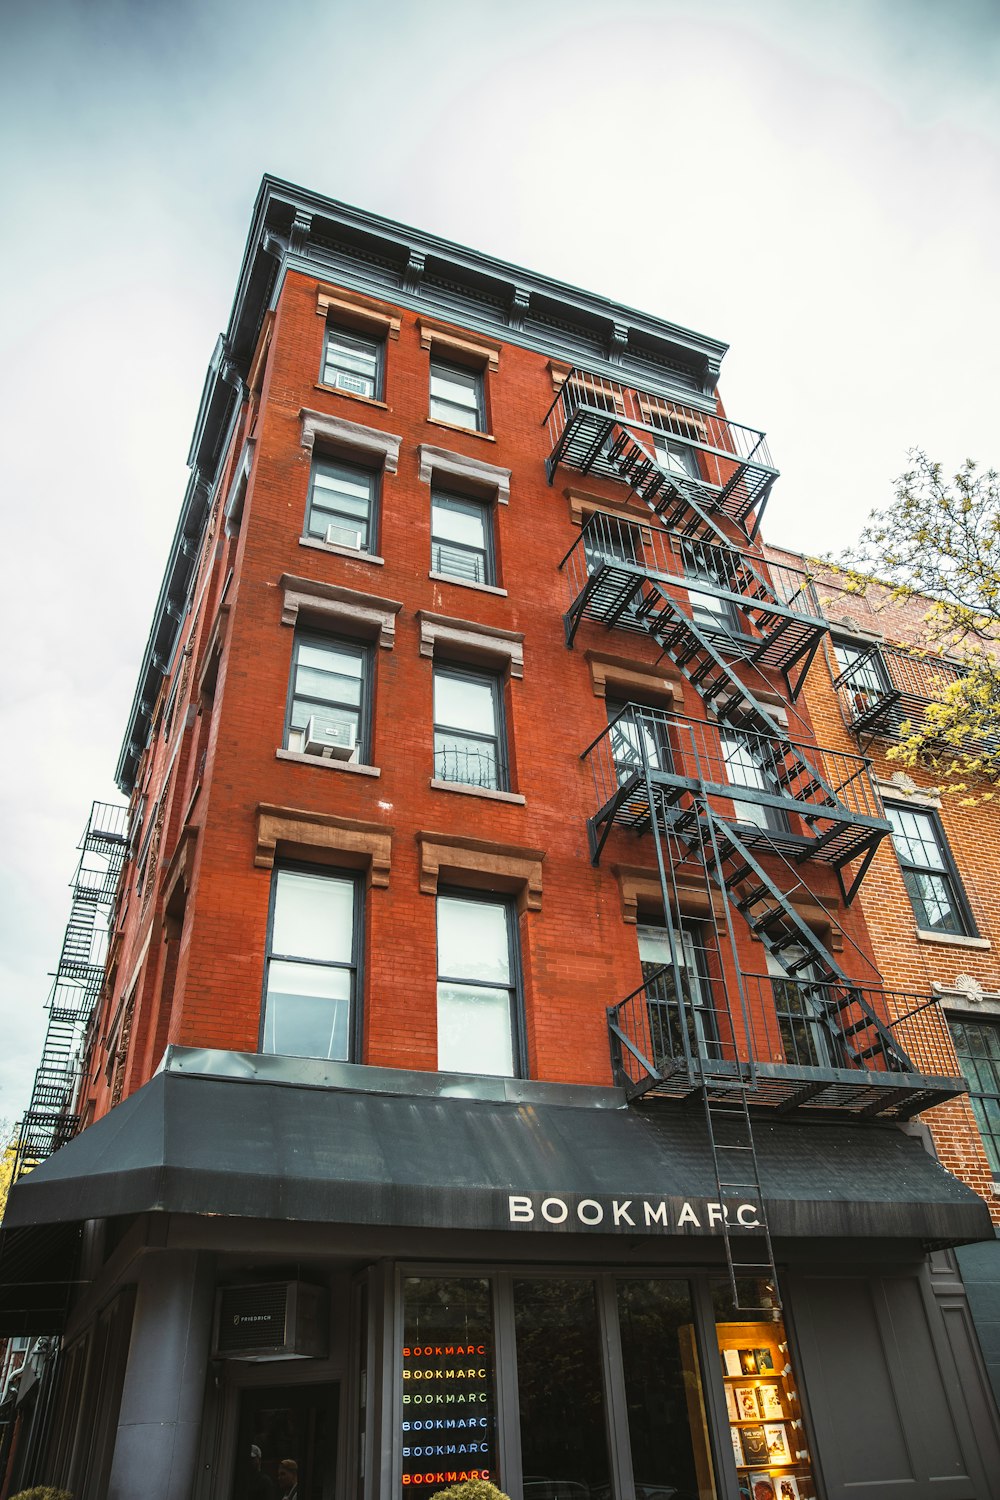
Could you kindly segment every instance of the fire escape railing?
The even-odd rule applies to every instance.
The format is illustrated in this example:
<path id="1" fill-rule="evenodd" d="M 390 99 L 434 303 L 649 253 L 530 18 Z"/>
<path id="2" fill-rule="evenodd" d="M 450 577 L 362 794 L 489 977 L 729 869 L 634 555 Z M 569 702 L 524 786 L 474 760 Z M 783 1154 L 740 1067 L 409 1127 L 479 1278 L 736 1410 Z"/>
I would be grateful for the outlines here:
<path id="1" fill-rule="evenodd" d="M 552 448 L 546 467 L 550 482 L 559 464 L 629 482 L 669 524 L 684 509 L 724 516 L 750 536 L 756 535 L 773 481 L 778 477 L 762 431 L 731 421 L 718 413 L 630 387 L 604 376 L 573 368 L 564 380 L 545 418 Z"/>
<path id="2" fill-rule="evenodd" d="M 80 1125 L 75 1106 L 80 1079 L 80 1048 L 103 983 L 109 919 L 127 849 L 128 809 L 122 806 L 94 801 L 79 847 L 80 857 L 71 885 L 71 910 L 48 1002 L 48 1019 L 45 1040 L 28 1108 L 21 1120 L 14 1171 L 18 1176 L 67 1142 Z"/>
<path id="3" fill-rule="evenodd" d="M 877 737 L 894 738 L 900 735 L 904 723 L 923 730 L 928 724 L 926 708 L 966 675 L 961 665 L 937 657 L 907 651 L 877 642 L 834 677 L 833 684 L 839 699 L 845 723 L 860 738 L 873 739 Z M 993 750 L 1000 742 L 1000 731 L 995 735 L 984 735 L 979 743 Z"/>
<path id="4" fill-rule="evenodd" d="M 781 672 L 791 698 L 796 698 L 828 626 L 815 610 L 810 575 L 735 547 L 604 512 L 594 512 L 581 528 L 581 535 L 560 562 L 568 602 L 565 617 L 567 643 L 571 645 L 584 619 L 648 635 L 649 625 L 641 608 L 644 582 L 665 584 L 689 616 L 695 616 L 707 639 L 726 656 L 745 659 L 762 669 Z"/>

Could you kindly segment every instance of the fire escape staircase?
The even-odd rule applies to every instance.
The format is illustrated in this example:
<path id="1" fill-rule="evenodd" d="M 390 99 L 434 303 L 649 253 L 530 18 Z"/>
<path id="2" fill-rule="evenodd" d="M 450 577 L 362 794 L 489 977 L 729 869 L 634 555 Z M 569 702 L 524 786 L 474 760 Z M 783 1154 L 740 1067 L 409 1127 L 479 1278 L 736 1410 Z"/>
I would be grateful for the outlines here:
<path id="1" fill-rule="evenodd" d="M 80 845 L 81 855 L 71 887 L 71 909 L 48 1002 L 48 1020 L 42 1054 L 27 1109 L 21 1121 L 15 1169 L 19 1175 L 63 1145 L 75 1132 L 80 1122 L 73 1109 L 79 1081 L 79 1052 L 82 1039 L 101 989 L 104 975 L 103 959 L 108 915 L 111 910 L 126 852 L 127 809 L 95 801 Z"/>
<path id="2" fill-rule="evenodd" d="M 668 899 L 671 865 L 664 859 L 663 841 L 672 846 L 673 860 L 698 864 L 723 897 L 734 958 L 733 913 L 743 919 L 782 972 L 808 996 L 809 1015 L 827 1029 L 831 1047 L 845 1069 L 915 1074 L 903 1046 L 798 912 L 792 897 L 804 887 L 800 867 L 812 860 L 835 869 L 845 904 L 850 904 L 888 826 L 877 804 L 862 812 L 753 694 L 719 650 L 710 630 L 670 593 L 660 572 L 652 575 L 635 548 L 632 555 L 587 557 L 588 576 L 565 619 L 569 646 L 583 617 L 646 632 L 692 685 L 725 733 L 767 739 L 767 787 L 755 789 L 751 801 L 787 810 L 789 803 L 806 834 L 791 838 L 757 825 L 737 813 L 744 791 L 698 774 L 693 780 L 651 763 L 647 747 L 641 747 L 642 769 L 614 766 L 609 779 L 616 788 L 589 822 L 592 857 L 597 864 L 610 830 L 615 823 L 653 834 L 668 930 L 677 907 Z M 546 466 L 550 483 L 559 462 L 622 480 L 684 546 L 725 548 L 725 589 L 721 592 L 747 615 L 761 635 L 749 656 L 755 667 L 783 673 L 791 698 L 800 686 L 826 628 L 824 622 L 782 608 L 762 570 L 733 546 L 727 527 L 752 545 L 776 471 L 751 453 L 728 463 L 729 476 L 720 487 L 659 463 L 622 418 L 626 397 L 615 395 L 613 410 L 593 411 L 585 377 L 576 407 L 570 391 L 571 376 L 548 417 L 556 441 Z M 741 1304 L 741 1283 L 759 1286 L 765 1278 L 777 1298 L 777 1278 L 757 1160 L 750 1109 L 756 1083 L 743 979 L 738 979 L 746 1043 L 740 1049 L 729 1000 L 731 1044 L 728 1058 L 714 1057 L 697 1042 L 686 1015 L 681 973 L 674 955 L 674 993 L 680 1021 L 684 1057 L 645 1057 L 618 1015 L 639 996 L 649 1010 L 646 988 L 608 1012 L 614 1056 L 629 1054 L 640 1075 L 630 1097 L 656 1091 L 670 1096 L 672 1084 L 661 1068 L 681 1074 L 702 1099 L 719 1201 L 723 1205 L 723 1237 L 733 1299 Z M 803 1067 L 786 1109 L 824 1090 Z M 754 1232 L 748 1237 L 728 1210 L 739 1201 L 757 1208 Z M 757 856 L 762 855 L 793 875 L 780 885 Z M 882 1112 L 877 1088 L 869 1112 Z M 726 817 L 716 805 L 722 798 L 732 810 Z M 686 1097 L 683 1077 L 673 1097 Z M 791 672 L 801 662 L 794 692 Z"/>

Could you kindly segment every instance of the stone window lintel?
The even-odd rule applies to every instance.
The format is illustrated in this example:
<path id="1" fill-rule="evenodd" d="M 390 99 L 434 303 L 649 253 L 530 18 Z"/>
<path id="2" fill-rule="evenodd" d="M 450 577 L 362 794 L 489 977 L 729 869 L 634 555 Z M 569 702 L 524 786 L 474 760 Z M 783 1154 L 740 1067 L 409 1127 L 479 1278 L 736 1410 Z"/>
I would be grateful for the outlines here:
<path id="1" fill-rule="evenodd" d="M 544 851 L 433 832 L 418 832 L 417 837 L 420 848 L 420 889 L 423 894 L 437 895 L 439 880 L 464 886 L 515 895 L 519 913 L 541 910 L 542 896 L 542 866 L 545 856 Z"/>
<path id="2" fill-rule="evenodd" d="M 397 310 L 384 303 L 329 286 L 319 285 L 317 289 L 317 314 L 326 320 L 331 319 L 348 328 L 354 327 L 359 331 L 370 330 L 394 341 L 399 339 L 401 318 Z"/>
<path id="3" fill-rule="evenodd" d="M 421 347 L 434 353 L 436 345 L 446 357 L 451 354 L 464 362 L 472 361 L 480 363 L 495 373 L 499 365 L 500 345 L 496 343 L 484 343 L 477 336 L 469 337 L 447 325 L 421 317 L 419 325 Z"/>
<path id="4" fill-rule="evenodd" d="M 492 496 L 501 504 L 509 504 L 511 470 L 429 444 L 423 443 L 418 446 L 419 480 L 432 485 L 438 475 L 457 480 L 471 489 Z"/>
<path id="5" fill-rule="evenodd" d="M 421 610 L 417 614 L 420 625 L 420 655 L 434 658 L 439 642 L 467 659 L 474 661 L 479 658 L 501 661 L 509 666 L 511 678 L 523 678 L 523 633 L 510 631 L 470 621 L 443 616 Z"/>
<path id="6" fill-rule="evenodd" d="M 295 627 L 301 615 L 314 617 L 322 623 L 376 639 L 381 647 L 392 650 L 395 640 L 395 618 L 402 608 L 402 602 L 367 594 L 341 586 L 323 583 L 283 573 L 279 582 L 284 592 L 281 619 L 282 624 Z"/>
<path id="7" fill-rule="evenodd" d="M 593 693 L 596 697 L 607 698 L 609 686 L 614 694 L 615 688 L 628 696 L 633 689 L 644 699 L 652 701 L 657 698 L 668 699 L 676 710 L 683 706 L 683 689 L 681 681 L 665 673 L 663 669 L 589 650 L 585 654 L 591 672 Z"/>
<path id="8" fill-rule="evenodd" d="M 358 821 L 327 814 L 267 804 L 258 804 L 254 863 L 257 868 L 272 869 L 278 853 L 314 860 L 320 855 L 324 861 L 366 870 L 368 887 L 386 888 L 389 884 L 392 826 Z"/>
<path id="9" fill-rule="evenodd" d="M 386 473 L 397 473 L 401 437 L 378 429 L 303 407 L 299 413 L 302 426 L 301 444 L 309 453 L 313 452 L 317 438 L 321 441 L 369 462 L 375 461 L 384 466 Z"/>

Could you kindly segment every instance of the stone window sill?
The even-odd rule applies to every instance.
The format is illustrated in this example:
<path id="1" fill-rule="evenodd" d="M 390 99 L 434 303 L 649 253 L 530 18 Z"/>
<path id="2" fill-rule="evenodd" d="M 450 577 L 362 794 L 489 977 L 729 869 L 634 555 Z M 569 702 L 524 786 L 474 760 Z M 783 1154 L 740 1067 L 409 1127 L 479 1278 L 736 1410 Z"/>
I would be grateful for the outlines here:
<path id="1" fill-rule="evenodd" d="M 991 951 L 992 945 L 988 939 L 964 935 L 937 933 L 917 928 L 916 935 L 918 941 L 928 943 L 973 949 L 983 951 Z"/>
<path id="2" fill-rule="evenodd" d="M 330 394 L 386 411 L 392 410 L 387 403 L 379 399 L 364 396 L 357 392 L 351 392 L 338 387 L 316 382 L 313 388 L 325 394 Z"/>
<path id="3" fill-rule="evenodd" d="M 524 805 L 526 800 L 524 795 L 466 784 L 452 782 L 431 778 L 429 785 L 432 790 L 456 793 L 479 797 L 485 799 L 519 805 Z"/>
<path id="4" fill-rule="evenodd" d="M 493 443 L 497 440 L 490 434 L 437 419 L 429 417 L 426 420 L 429 425 L 439 427 L 452 432 L 457 432 L 466 436 Z"/>
<path id="5" fill-rule="evenodd" d="M 381 774 L 380 768 L 337 759 L 311 755 L 278 747 L 275 753 L 276 758 L 326 769 L 379 778 Z"/>
<path id="6" fill-rule="evenodd" d="M 456 586 L 507 598 L 507 590 L 502 588 L 459 578 L 438 572 L 431 571 L 428 576 L 431 580 L 442 582 Z"/>
<path id="7" fill-rule="evenodd" d="M 323 552 L 334 554 L 373 565 L 384 566 L 384 558 L 361 550 L 323 541 L 322 539 L 309 537 L 299 537 L 299 545 Z"/>

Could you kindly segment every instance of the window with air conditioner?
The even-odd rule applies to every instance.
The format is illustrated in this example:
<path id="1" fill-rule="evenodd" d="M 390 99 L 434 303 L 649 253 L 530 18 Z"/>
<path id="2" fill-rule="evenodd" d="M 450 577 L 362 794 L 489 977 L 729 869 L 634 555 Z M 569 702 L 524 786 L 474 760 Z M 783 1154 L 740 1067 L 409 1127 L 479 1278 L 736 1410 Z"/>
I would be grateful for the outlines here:
<path id="1" fill-rule="evenodd" d="M 314 461 L 306 521 L 306 535 L 332 546 L 362 552 L 374 552 L 377 519 L 378 477 L 374 471 L 327 457 L 319 457 Z"/>
<path id="2" fill-rule="evenodd" d="M 360 944 L 362 894 L 359 882 L 350 876 L 307 867 L 280 867 L 275 870 L 272 885 L 266 962 L 261 1050 L 266 1053 L 349 1061 L 357 1055 L 355 1016 Z"/>
<path id="3" fill-rule="evenodd" d="M 284 748 L 329 760 L 368 763 L 370 747 L 369 716 L 371 649 L 363 643 L 299 633 L 295 637 Z"/>
<path id="4" fill-rule="evenodd" d="M 332 325 L 327 326 L 320 383 L 351 394 L 371 399 L 380 399 L 382 395 L 385 341 Z"/>

